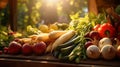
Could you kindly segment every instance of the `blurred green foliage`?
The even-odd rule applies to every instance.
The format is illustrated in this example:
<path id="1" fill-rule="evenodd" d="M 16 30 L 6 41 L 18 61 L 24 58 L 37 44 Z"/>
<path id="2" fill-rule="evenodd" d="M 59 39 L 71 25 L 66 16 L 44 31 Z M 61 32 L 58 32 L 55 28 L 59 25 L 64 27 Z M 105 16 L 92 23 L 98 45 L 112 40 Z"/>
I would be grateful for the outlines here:
<path id="1" fill-rule="evenodd" d="M 22 31 L 25 30 L 28 25 L 30 25 L 34 27 L 39 26 L 42 20 L 44 20 L 46 24 L 47 23 L 52 23 L 57 22 L 68 23 L 72 20 L 70 16 L 75 14 L 75 13 L 79 12 L 81 17 L 83 17 L 87 11 L 87 0 L 16 0 L 18 1 L 17 4 L 17 23 L 18 27 L 17 25 L 18 30 Z M 0 10 L 0 25 L 6 26 L 8 24 L 9 18 L 9 5 L 7 5 L 4 9 Z M 51 3 L 49 2 L 52 1 L 57 1 L 53 3 Z"/>
<path id="2" fill-rule="evenodd" d="M 120 15 L 120 5 L 119 5 L 115 8 L 115 12 Z"/>
<path id="3" fill-rule="evenodd" d="M 87 0 L 16 0 L 18 1 L 17 4 L 17 28 L 18 28 L 17 30 L 25 35 L 26 35 L 27 31 L 26 33 L 27 30 L 29 34 L 33 34 L 34 33 L 39 34 L 38 29 L 35 27 L 39 27 L 39 26 L 44 19 L 45 23 L 52 23 L 57 22 L 68 23 L 75 18 L 79 16 L 82 17 L 84 16 L 87 11 Z M 14 37 L 10 35 L 10 36 L 8 35 L 9 31 L 8 29 L 9 25 L 9 3 L 5 8 L 1 9 L 0 10 L 0 48 L 1 50 L 1 46 L 5 46 L 9 44 L 9 43 L 13 38 Z M 53 3 L 48 3 L 51 1 L 57 1 Z M 78 12 L 80 15 L 75 14 Z M 71 18 L 72 17 L 74 18 Z M 30 33 L 31 32 L 33 33 Z"/>
<path id="4" fill-rule="evenodd" d="M 63 22 L 70 22 L 71 20 L 70 15 L 74 15 L 76 12 L 80 12 L 81 15 L 79 16 L 83 17 L 87 11 L 87 0 L 52 0 L 55 1 L 59 1 L 54 3 L 50 3 L 47 1 L 53 1 L 51 0 L 18 0 L 17 10 L 18 12 L 17 11 L 18 15 L 18 26 L 19 26 L 18 28 L 22 30 L 26 29 L 27 25 L 32 25 L 34 28 L 37 24 L 37 27 L 41 22 L 42 20 L 46 21 L 45 23 Z"/>
<path id="5" fill-rule="evenodd" d="M 0 25 L 5 26 L 8 24 L 9 18 L 9 5 L 6 6 L 6 7 L 0 10 Z"/>

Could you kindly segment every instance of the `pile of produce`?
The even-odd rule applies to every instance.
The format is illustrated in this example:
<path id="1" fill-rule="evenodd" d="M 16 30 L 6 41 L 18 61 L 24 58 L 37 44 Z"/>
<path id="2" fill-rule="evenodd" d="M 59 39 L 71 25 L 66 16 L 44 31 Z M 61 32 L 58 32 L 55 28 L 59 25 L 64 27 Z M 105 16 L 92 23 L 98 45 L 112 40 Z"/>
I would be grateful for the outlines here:
<path id="1" fill-rule="evenodd" d="M 43 24 L 41 25 L 37 28 L 33 28 L 32 26 L 28 26 L 27 29 L 28 36 L 19 38 L 14 37 L 14 39 L 12 39 L 8 45 L 3 48 L 3 53 L 5 54 L 16 55 L 21 54 L 26 56 L 31 55 L 40 55 L 38 56 L 44 55 L 47 53 L 51 53 L 54 57 L 59 58 L 57 59 L 78 63 L 80 63 L 80 61 L 88 58 L 93 59 L 99 59 L 112 60 L 116 58 L 120 58 L 120 17 L 117 13 L 116 14 L 112 8 L 107 9 L 105 12 L 98 15 L 97 16 L 91 13 L 90 14 L 86 14 L 84 18 L 79 17 L 79 13 L 76 14 L 71 16 L 72 21 L 68 24 L 63 24 L 55 23 L 48 26 Z"/>
<path id="2" fill-rule="evenodd" d="M 6 54 L 15 55 L 22 54 L 27 56 L 28 55 L 44 55 L 46 53 L 52 52 L 52 51 L 56 46 L 57 43 L 59 43 L 59 39 L 56 43 L 56 45 L 54 42 L 54 45 L 52 45 L 55 40 L 56 40 L 61 36 L 60 40 L 61 38 L 63 41 L 60 43 L 63 43 L 66 36 L 67 37 L 66 35 L 69 35 L 69 33 L 72 33 L 72 35 L 76 34 L 75 33 L 75 31 L 67 31 L 63 30 L 65 29 L 69 26 L 67 24 L 63 23 L 59 24 L 61 23 L 55 23 L 53 24 L 52 24 L 48 26 L 44 24 L 42 24 L 37 28 L 30 26 L 32 25 L 27 26 L 25 34 L 21 34 L 17 32 L 14 32 L 10 30 L 10 32 L 5 32 L 2 30 L 1 29 L 1 34 L 5 34 L 3 35 L 8 39 L 4 40 L 4 38 L 0 38 L 2 39 L 0 41 L 2 42 L 0 46 L 1 46 L 0 53 L 1 54 Z M 71 36 L 69 36 L 67 40 L 66 38 L 67 41 L 70 37 L 73 37 Z M 61 28 L 62 26 L 63 28 Z"/>
<path id="3" fill-rule="evenodd" d="M 97 16 L 96 16 L 92 14 L 87 15 L 83 18 L 75 17 L 79 15 L 74 15 L 75 18 L 71 17 L 73 18 L 69 26 L 68 30 L 72 30 L 76 31 L 76 36 L 74 35 L 71 39 L 66 42 L 62 44 L 57 46 L 55 50 L 53 51 L 53 55 L 59 59 L 64 60 L 70 61 L 78 63 L 82 60 L 89 58 L 92 59 L 100 59 L 102 58 L 106 60 L 112 60 L 120 57 L 120 45 L 119 47 L 120 41 L 118 40 L 120 40 L 119 36 L 120 36 L 119 32 L 120 32 L 119 28 L 120 26 L 120 16 L 116 13 L 114 12 L 112 8 L 108 8 L 105 12 L 100 14 Z"/>
<path id="4" fill-rule="evenodd" d="M 8 46 L 11 41 L 15 39 L 13 38 L 20 37 L 23 35 L 21 33 L 15 32 L 14 32 L 5 26 L 0 25 L 0 50 L 3 50 L 4 47 Z"/>
<path id="5" fill-rule="evenodd" d="M 95 25 L 91 30 L 91 31 L 86 34 L 85 37 L 86 39 L 87 37 L 87 40 L 85 44 L 86 52 L 87 57 L 93 59 L 97 59 L 102 58 L 106 60 L 111 60 L 117 58 L 119 58 L 120 56 L 120 51 L 119 47 L 120 43 L 120 33 L 119 35 L 120 31 L 119 29 L 120 25 L 120 19 L 119 21 L 120 16 L 116 13 L 114 12 L 112 8 L 108 8 L 106 11 L 107 13 L 107 17 L 103 18 L 107 21 L 103 23 L 97 23 L 97 21 Z"/>
<path id="6" fill-rule="evenodd" d="M 53 55 L 59 59 L 66 60 L 73 62 L 79 63 L 81 59 L 86 59 L 86 54 L 84 46 L 84 44 L 86 41 L 85 37 L 84 37 L 86 33 L 90 31 L 92 26 L 92 23 L 89 22 L 89 19 L 87 14 L 84 18 L 79 18 L 79 17 L 74 19 L 73 17 L 73 21 L 69 24 L 69 26 L 68 30 L 72 30 L 76 31 L 76 34 L 66 42 L 56 47 L 57 48 L 53 51 Z"/>

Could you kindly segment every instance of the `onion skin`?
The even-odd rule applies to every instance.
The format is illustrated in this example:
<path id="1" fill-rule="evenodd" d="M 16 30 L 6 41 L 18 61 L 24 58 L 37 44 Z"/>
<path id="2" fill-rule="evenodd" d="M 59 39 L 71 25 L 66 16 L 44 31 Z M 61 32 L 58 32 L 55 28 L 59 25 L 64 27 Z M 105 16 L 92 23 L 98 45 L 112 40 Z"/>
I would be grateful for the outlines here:
<path id="1" fill-rule="evenodd" d="M 108 45 L 112 45 L 112 42 L 110 38 L 106 37 L 104 38 L 103 38 L 99 41 L 99 45 L 98 45 L 100 49 L 104 46 L 110 44 Z"/>
<path id="2" fill-rule="evenodd" d="M 113 46 L 108 44 L 109 45 L 104 45 L 101 50 L 101 54 L 104 59 L 107 60 L 111 60 L 115 58 L 116 54 L 116 50 Z"/>
<path id="3" fill-rule="evenodd" d="M 117 57 L 120 58 L 120 44 L 117 48 Z"/>
<path id="4" fill-rule="evenodd" d="M 87 56 L 92 59 L 98 59 L 100 56 L 100 50 L 96 45 L 92 45 L 88 47 L 86 51 Z"/>

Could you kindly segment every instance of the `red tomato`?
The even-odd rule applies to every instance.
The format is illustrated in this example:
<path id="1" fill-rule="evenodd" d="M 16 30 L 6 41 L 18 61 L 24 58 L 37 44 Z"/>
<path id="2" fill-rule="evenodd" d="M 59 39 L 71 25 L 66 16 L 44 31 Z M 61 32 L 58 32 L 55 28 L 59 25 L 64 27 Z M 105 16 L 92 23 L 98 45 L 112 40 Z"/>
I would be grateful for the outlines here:
<path id="1" fill-rule="evenodd" d="M 115 33 L 115 28 L 109 23 L 105 23 L 101 25 L 98 30 L 99 33 L 102 38 L 105 37 L 114 37 Z"/>

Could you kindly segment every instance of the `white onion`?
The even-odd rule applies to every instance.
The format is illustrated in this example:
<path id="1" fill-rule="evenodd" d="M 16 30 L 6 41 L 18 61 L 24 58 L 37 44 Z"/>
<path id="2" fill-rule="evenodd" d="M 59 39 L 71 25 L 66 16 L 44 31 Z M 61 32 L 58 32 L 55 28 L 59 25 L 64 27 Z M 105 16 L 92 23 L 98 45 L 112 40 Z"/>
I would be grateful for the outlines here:
<path id="1" fill-rule="evenodd" d="M 102 38 L 99 42 L 99 45 L 98 45 L 100 49 L 105 45 L 110 44 L 108 45 L 112 45 L 112 42 L 110 38 L 104 37 L 106 38 Z"/>
<path id="2" fill-rule="evenodd" d="M 109 60 L 114 59 L 116 55 L 116 50 L 113 46 L 108 44 L 109 45 L 104 45 L 101 50 L 101 54 L 104 59 Z"/>
<path id="3" fill-rule="evenodd" d="M 88 47 L 86 51 L 87 56 L 92 59 L 98 59 L 100 55 L 100 50 L 96 45 L 92 45 Z"/>

